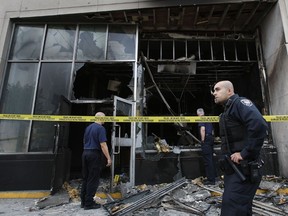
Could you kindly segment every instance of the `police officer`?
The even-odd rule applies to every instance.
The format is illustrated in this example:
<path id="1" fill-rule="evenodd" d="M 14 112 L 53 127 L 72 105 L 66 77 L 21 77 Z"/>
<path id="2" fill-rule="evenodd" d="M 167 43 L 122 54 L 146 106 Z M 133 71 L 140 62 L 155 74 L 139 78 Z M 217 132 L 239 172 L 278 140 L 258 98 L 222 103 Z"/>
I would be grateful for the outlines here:
<path id="1" fill-rule="evenodd" d="M 202 123 L 198 123 L 199 132 L 199 136 L 201 141 L 201 146 L 204 164 L 205 169 L 205 173 L 208 180 L 204 181 L 204 185 L 215 185 L 215 181 L 216 171 L 214 164 L 213 153 L 214 152 L 213 148 L 214 142 L 213 131 L 213 127 L 212 123 L 208 122 L 200 122 Z M 203 108 L 198 108 L 196 112 L 198 116 L 203 116 L 206 114 L 205 113 Z"/>
<path id="2" fill-rule="evenodd" d="M 220 116 L 220 120 L 219 124 L 220 128 L 220 134 L 222 143 L 221 148 L 221 152 L 222 156 L 226 155 L 226 160 L 221 158 L 221 166 L 224 170 L 224 191 L 222 201 L 221 216 L 237 216 L 252 215 L 252 204 L 254 196 L 261 180 L 261 175 L 258 169 L 262 165 L 259 161 L 260 152 L 264 139 L 267 134 L 267 124 L 261 114 L 252 102 L 246 98 L 240 97 L 234 93 L 234 89 L 233 84 L 229 81 L 219 81 L 214 87 L 214 100 L 216 104 L 220 104 L 224 106 L 224 111 Z M 241 179 L 237 169 L 248 178 L 245 180 Z M 231 165 L 235 164 L 234 169 L 231 169 Z M 228 160 L 233 161 L 230 165 Z M 254 164 L 257 163 L 256 170 Z"/>

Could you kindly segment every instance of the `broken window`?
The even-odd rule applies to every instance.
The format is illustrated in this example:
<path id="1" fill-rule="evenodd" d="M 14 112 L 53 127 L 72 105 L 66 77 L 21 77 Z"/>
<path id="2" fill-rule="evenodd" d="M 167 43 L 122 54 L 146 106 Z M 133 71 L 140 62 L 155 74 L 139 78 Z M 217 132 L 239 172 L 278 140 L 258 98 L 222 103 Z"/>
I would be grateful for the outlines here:
<path id="1" fill-rule="evenodd" d="M 77 56 L 77 60 L 91 60 L 89 61 L 97 60 L 105 60 L 106 40 L 107 36 L 106 35 L 107 29 L 107 25 L 97 25 L 93 26 L 89 25 L 85 25 L 80 27 L 79 37 L 78 39 Z"/>
<path id="2" fill-rule="evenodd" d="M 2 113 L 41 114 L 59 114 L 60 106 L 63 97 L 75 99 L 76 98 L 109 98 L 113 95 L 117 95 L 125 98 L 134 94 L 128 86 L 133 76 L 133 70 L 130 63 L 123 65 L 98 64 L 98 66 L 78 62 L 89 61 L 125 60 L 135 61 L 136 35 L 136 25 L 109 25 L 105 24 L 81 25 L 68 24 L 42 25 L 28 25 L 16 24 L 14 29 L 5 80 L 1 97 L 1 101 L 0 108 Z M 1 152 L 24 152 L 29 151 L 40 152 L 52 151 L 54 147 L 54 136 L 55 130 L 53 122 L 6 121 L 1 121 L 0 132 Z M 75 77 L 72 77 L 72 67 L 76 69 Z M 74 87 L 72 82 L 76 77 L 76 81 Z M 72 91 L 73 86 L 75 91 Z"/>
<path id="3" fill-rule="evenodd" d="M 73 55 L 74 42 L 75 38 L 75 26 L 56 25 L 54 26 L 48 26 L 48 32 L 46 38 L 44 50 L 44 58 L 42 59 L 49 60 L 71 60 Z"/>
<path id="4" fill-rule="evenodd" d="M 132 78 L 133 73 L 131 64 L 129 63 L 102 64 L 84 63 L 77 63 L 75 66 L 75 75 L 73 85 L 73 96 L 74 98 L 83 100 L 88 99 L 102 99 L 111 100 L 114 95 L 124 98 L 130 97 L 133 93 L 128 86 Z"/>
<path id="5" fill-rule="evenodd" d="M 134 60 L 135 58 L 135 47 L 136 41 L 135 43 L 136 30 L 135 26 L 126 25 L 109 25 L 108 47 L 107 60 Z"/>
<path id="6" fill-rule="evenodd" d="M 30 59 L 31 60 L 35 60 L 39 59 L 40 56 L 41 44 L 43 38 L 43 34 L 44 30 L 43 26 L 34 25 L 30 26 L 21 25 L 17 25 L 15 28 L 12 44 L 11 50 L 9 55 L 9 59 L 18 60 L 26 60 Z"/>

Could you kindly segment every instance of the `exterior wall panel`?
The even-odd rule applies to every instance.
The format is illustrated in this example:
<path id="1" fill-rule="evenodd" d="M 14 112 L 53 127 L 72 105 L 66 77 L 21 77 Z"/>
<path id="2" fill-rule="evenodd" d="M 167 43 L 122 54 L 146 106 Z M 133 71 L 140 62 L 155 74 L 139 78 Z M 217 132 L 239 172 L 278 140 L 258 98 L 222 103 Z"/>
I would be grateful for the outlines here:
<path id="1" fill-rule="evenodd" d="M 0 185 L 0 191 L 5 191 L 28 190 L 50 190 L 51 186 L 51 178 L 53 174 L 54 166 L 54 155 L 50 154 L 30 154 L 26 155 L 2 155 L 0 158 L 0 170 L 1 174 Z M 8 174 L 13 173 L 13 176 Z"/>
<path id="2" fill-rule="evenodd" d="M 42 1 L 32 0 L 23 0 L 21 4 L 21 11 L 30 11 L 37 10 L 50 9 L 48 10 L 54 9 L 58 9 L 59 7 L 59 2 L 61 1 L 57 0 Z"/>
<path id="3" fill-rule="evenodd" d="M 284 32 L 283 25 L 281 21 L 281 17 L 279 5 L 277 5 L 266 18 L 262 26 L 261 31 L 263 51 L 264 55 L 267 73 L 268 83 L 269 88 L 270 98 L 271 115 L 283 115 L 288 114 L 288 89 L 287 85 L 288 81 L 288 58 L 285 46 L 285 37 Z M 271 123 L 274 143 L 278 149 L 279 164 L 280 174 L 287 177 L 288 175 L 288 157 L 287 159 L 288 151 L 288 136 L 287 132 L 288 128 L 288 122 L 278 123 Z"/>

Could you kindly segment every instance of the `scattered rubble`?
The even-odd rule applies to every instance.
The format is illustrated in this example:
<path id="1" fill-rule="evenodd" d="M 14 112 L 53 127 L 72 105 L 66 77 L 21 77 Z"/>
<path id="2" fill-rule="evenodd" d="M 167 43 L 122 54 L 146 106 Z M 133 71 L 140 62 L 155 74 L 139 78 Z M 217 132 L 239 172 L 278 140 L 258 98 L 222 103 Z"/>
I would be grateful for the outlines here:
<path id="1" fill-rule="evenodd" d="M 153 133 L 152 133 L 154 137 L 154 142 L 155 148 L 156 148 L 158 153 L 162 152 L 167 153 L 165 152 L 170 152 L 171 149 L 169 148 L 171 148 L 167 143 L 165 139 L 161 139 L 156 135 Z"/>
<path id="2" fill-rule="evenodd" d="M 61 205 L 68 204 L 70 201 L 71 197 L 69 196 L 70 194 L 66 191 L 62 189 L 52 196 L 46 197 L 41 199 L 36 202 L 36 207 L 39 209 L 45 209 L 50 208 Z M 32 211 L 32 207 L 30 210 Z"/>
<path id="3" fill-rule="evenodd" d="M 187 216 L 196 215 L 215 216 L 220 215 L 222 194 L 224 189 L 224 184 L 221 178 L 213 185 L 207 186 L 203 184 L 204 177 L 200 177 L 193 180 L 189 180 L 185 178 L 181 178 L 171 183 L 160 184 L 156 185 L 141 185 L 133 187 L 128 183 L 119 183 L 119 188 L 122 194 L 122 199 L 114 199 L 108 194 L 109 180 L 105 181 L 101 180 L 100 186 L 98 192 L 102 192 L 108 196 L 105 198 L 95 196 L 95 201 L 103 205 L 108 214 L 113 216 L 130 215 L 145 216 L 152 215 L 163 216 L 171 215 Z M 288 179 L 274 176 L 265 176 L 262 181 L 253 201 L 253 216 L 263 215 L 265 216 L 288 215 Z M 75 180 L 63 185 L 67 195 L 63 197 L 55 194 L 48 198 L 38 201 L 37 204 L 39 208 L 43 207 L 48 208 L 50 203 L 51 207 L 67 203 L 67 196 L 70 198 L 70 202 L 80 202 L 79 196 L 81 180 Z"/>
<path id="4" fill-rule="evenodd" d="M 131 212 L 131 213 L 139 209 L 148 205 L 155 204 L 155 202 L 159 201 L 160 198 L 186 183 L 186 179 L 182 177 L 182 179 L 176 181 L 170 184 L 168 184 L 164 187 L 154 191 L 154 192 L 147 191 L 147 194 L 143 195 L 141 198 L 134 201 L 135 199 L 131 202 L 126 201 L 132 198 L 129 197 L 120 201 L 117 201 L 113 203 L 108 203 L 108 204 L 104 206 L 110 214 L 111 215 L 118 215 L 116 216 L 125 215 Z M 134 198 L 134 196 L 131 197 Z"/>

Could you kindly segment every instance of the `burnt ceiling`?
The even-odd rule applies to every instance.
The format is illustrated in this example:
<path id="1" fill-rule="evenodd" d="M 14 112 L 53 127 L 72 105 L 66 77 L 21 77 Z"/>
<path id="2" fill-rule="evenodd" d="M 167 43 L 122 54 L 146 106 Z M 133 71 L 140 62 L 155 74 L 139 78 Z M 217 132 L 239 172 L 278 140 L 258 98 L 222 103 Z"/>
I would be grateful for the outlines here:
<path id="1" fill-rule="evenodd" d="M 186 4 L 180 4 L 184 1 L 173 2 L 173 6 L 168 6 L 168 1 L 163 3 L 163 7 L 153 7 L 153 1 L 150 1 L 145 5 L 151 7 L 141 9 L 98 12 L 82 14 L 60 15 L 48 17 L 47 16 L 21 19 L 14 19 L 17 21 L 25 21 L 41 22 L 45 21 L 58 22 L 68 22 L 66 21 L 77 23 L 81 22 L 90 23 L 137 23 L 141 28 L 142 32 L 169 31 L 224 31 L 243 32 L 254 31 L 277 1 L 278 0 L 269 0 L 223 1 L 202 0 L 200 4 L 193 4 L 193 1 L 186 1 Z M 170 5 L 172 4 L 170 0 Z"/>
<path id="2" fill-rule="evenodd" d="M 143 32 L 152 31 L 175 31 L 173 30 L 182 31 L 236 31 L 240 32 L 247 31 L 253 31 L 261 22 L 266 15 L 270 10 L 276 1 L 274 0 L 264 1 L 243 1 L 236 3 L 209 4 L 205 5 L 197 5 L 169 7 L 119 11 L 106 12 L 87 14 L 83 16 L 89 20 L 98 20 L 107 22 L 130 23 L 132 22 L 139 23 Z"/>
<path id="3" fill-rule="evenodd" d="M 139 35 L 140 39 L 139 48 L 139 55 L 143 51 L 155 80 L 161 88 L 168 88 L 172 91 L 183 92 L 183 85 L 190 92 L 200 91 L 218 80 L 224 79 L 237 80 L 250 79 L 255 80 L 253 72 L 259 75 L 256 53 L 253 54 L 253 58 L 248 57 L 241 60 L 237 54 L 238 50 L 244 46 L 229 45 L 221 46 L 222 41 L 247 41 L 253 42 L 248 47 L 255 52 L 255 33 L 257 28 L 278 0 L 214 1 L 203 0 L 199 1 L 195 4 L 188 1 L 184 4 L 180 5 L 181 0 L 178 5 L 171 1 L 164 2 L 162 7 L 153 7 L 153 1 L 145 5 L 150 8 L 127 10 L 111 11 L 69 15 L 22 19 L 19 21 L 48 22 L 53 22 L 96 23 L 118 23 L 129 24 L 134 23 L 139 25 Z M 168 38 L 173 40 L 174 42 L 179 39 L 188 44 L 187 39 L 201 43 L 201 39 L 209 41 L 210 45 L 203 49 L 198 44 L 195 53 L 187 51 L 185 55 L 173 55 L 168 61 L 172 64 L 191 64 L 190 57 L 197 65 L 195 73 L 173 73 L 166 71 L 158 72 L 158 64 L 168 63 L 162 54 L 169 53 L 169 45 L 163 45 L 163 38 Z M 149 45 L 148 41 L 155 38 L 160 40 L 158 42 L 162 48 L 157 49 L 154 45 L 150 46 L 150 56 L 148 49 Z M 214 58 L 217 50 L 225 55 L 219 58 Z M 213 50 L 205 60 L 205 54 L 208 49 Z M 230 60 L 227 56 L 226 48 L 230 48 Z M 146 86 L 150 85 L 149 78 L 146 81 Z M 172 3 L 175 6 L 165 6 Z M 239 56 L 244 56 L 244 52 Z M 204 54 L 204 59 L 200 57 Z M 178 49 L 176 45 L 174 50 Z M 185 49 L 184 45 L 181 49 Z M 236 57 L 233 56 L 235 52 Z"/>
<path id="4" fill-rule="evenodd" d="M 254 34 L 257 28 L 274 5 L 276 1 L 272 1 L 239 1 L 235 3 L 209 4 L 177 6 L 171 7 L 155 8 L 97 13 L 83 15 L 87 20 L 94 21 L 102 21 L 114 23 L 138 23 L 140 28 L 140 38 L 139 51 L 144 53 L 151 71 L 160 89 L 176 92 L 183 92 L 183 90 L 191 92 L 200 92 L 219 80 L 228 79 L 238 81 L 248 79 L 252 79 L 255 83 L 255 79 L 252 73 L 258 70 Z M 196 71 L 191 73 L 172 72 L 168 70 L 159 73 L 159 64 L 190 64 L 190 56 L 197 65 Z M 250 41 L 255 46 L 249 49 L 248 53 L 253 49 L 253 57 L 241 59 L 242 54 L 237 55 L 239 49 L 247 46 L 235 45 L 240 41 Z M 168 42 L 160 41 L 163 39 L 172 39 L 174 44 L 181 39 L 187 43 L 186 54 L 172 54 L 172 50 L 177 51 L 180 47 L 171 45 L 170 47 L 175 47 L 169 50 Z M 200 44 L 203 40 L 209 43 L 205 48 L 200 50 L 201 45 L 196 45 L 195 53 L 189 53 L 189 39 Z M 207 51 L 214 49 L 206 59 L 201 58 Z M 217 50 L 217 46 L 220 53 L 224 53 L 224 57 L 215 57 Z M 232 41 L 230 45 L 222 45 L 222 41 Z M 151 85 L 149 77 L 145 80 L 147 86 Z M 151 39 L 161 39 L 152 44 Z M 231 54 L 227 54 L 227 47 L 232 51 Z M 228 58 L 236 52 L 236 57 Z M 167 53 L 170 53 L 171 58 L 167 57 Z M 185 44 L 181 49 L 185 50 Z M 215 41 L 219 44 L 214 46 Z M 166 55 L 167 58 L 162 57 Z"/>

